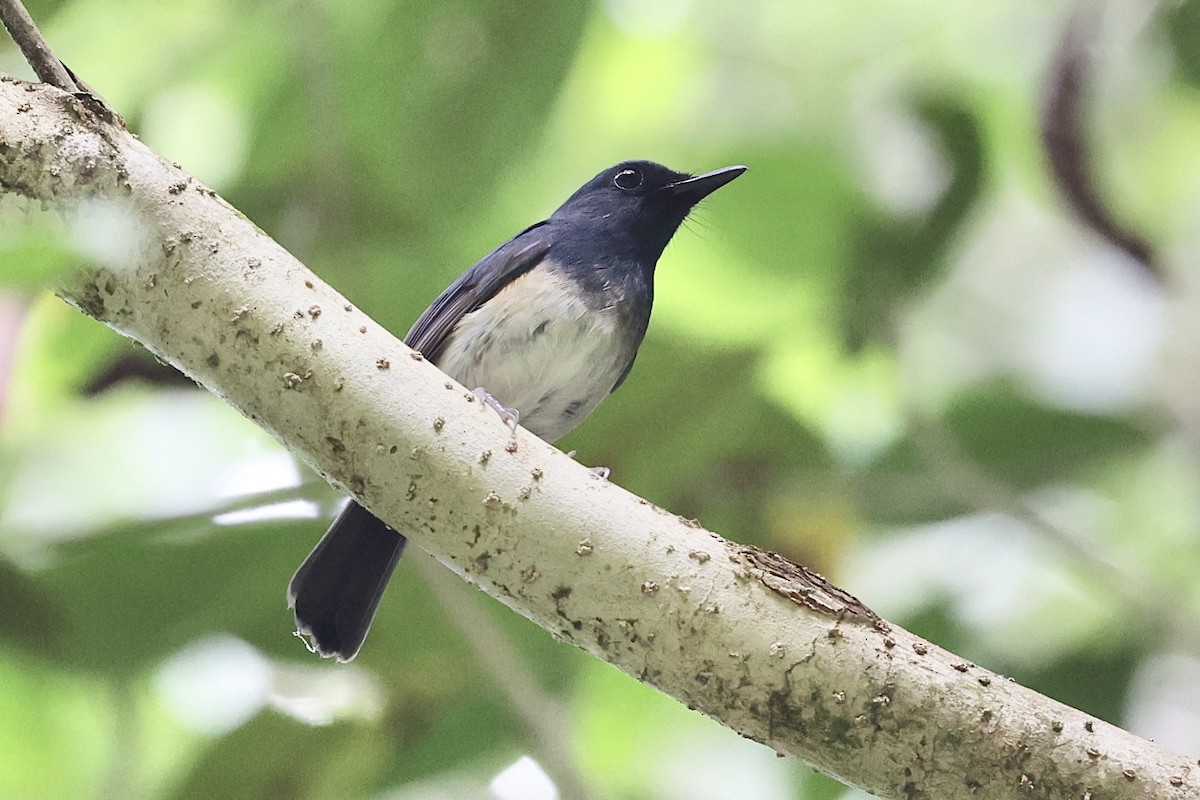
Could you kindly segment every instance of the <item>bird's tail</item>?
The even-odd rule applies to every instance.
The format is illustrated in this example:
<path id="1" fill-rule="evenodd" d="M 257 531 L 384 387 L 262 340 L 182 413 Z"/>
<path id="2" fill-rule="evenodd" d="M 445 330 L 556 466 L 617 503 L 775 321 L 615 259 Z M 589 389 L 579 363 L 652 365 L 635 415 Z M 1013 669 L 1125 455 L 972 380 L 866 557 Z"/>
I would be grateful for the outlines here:
<path id="1" fill-rule="evenodd" d="M 326 533 L 295 573 L 289 584 L 287 597 L 290 608 L 294 609 L 298 635 L 307 636 L 311 649 L 326 657 L 334 656 L 343 663 L 352 660 L 358 652 L 366 636 L 383 593 L 407 542 L 405 537 L 394 531 L 360 505 L 351 501 L 340 513 Z"/>

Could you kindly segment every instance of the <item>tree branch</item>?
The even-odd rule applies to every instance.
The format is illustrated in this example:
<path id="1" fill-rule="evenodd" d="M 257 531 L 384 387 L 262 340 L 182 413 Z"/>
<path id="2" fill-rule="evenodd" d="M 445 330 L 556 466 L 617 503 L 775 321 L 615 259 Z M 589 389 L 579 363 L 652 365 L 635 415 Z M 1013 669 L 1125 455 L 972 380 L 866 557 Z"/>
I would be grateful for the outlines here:
<path id="1" fill-rule="evenodd" d="M 1149 243 L 1134 231 L 1119 222 L 1098 191 L 1084 133 L 1084 116 L 1085 94 L 1092 76 L 1091 50 L 1098 21 L 1096 6 L 1091 3 L 1080 3 L 1066 23 L 1058 53 L 1047 82 L 1040 120 L 1041 139 L 1051 171 L 1068 205 L 1085 225 L 1113 246 L 1129 255 L 1155 283 L 1163 284 L 1165 276 Z"/>
<path id="2" fill-rule="evenodd" d="M 21 0 L 0 0 L 0 20 L 3 24 L 40 80 L 67 92 L 73 93 L 79 91 L 79 87 L 63 63 L 55 57 L 48 44 L 37 27 Z"/>
<path id="3" fill-rule="evenodd" d="M 547 630 L 755 740 L 885 798 L 1079 798 L 1184 800 L 1200 792 L 1200 772 L 1194 762 L 1028 690 L 878 620 L 857 600 L 778 557 L 728 542 L 603 480 L 521 429 L 514 440 L 494 414 L 347 302 L 213 192 L 76 99 L 50 88 L 0 79 L 0 188 L 9 196 L 84 220 L 102 206 L 108 225 L 96 226 L 112 254 L 113 218 L 125 220 L 128 253 L 83 267 L 58 287 L 62 296 L 85 312 L 146 345 L 266 428 L 330 480 L 462 575 Z"/>

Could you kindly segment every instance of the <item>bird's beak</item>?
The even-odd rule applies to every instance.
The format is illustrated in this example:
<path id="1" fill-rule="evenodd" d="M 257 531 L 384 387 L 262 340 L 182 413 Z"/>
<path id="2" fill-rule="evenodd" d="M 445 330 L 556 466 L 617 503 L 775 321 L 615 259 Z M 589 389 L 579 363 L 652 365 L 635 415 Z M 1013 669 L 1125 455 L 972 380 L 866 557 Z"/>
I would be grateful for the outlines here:
<path id="1" fill-rule="evenodd" d="M 745 172 L 748 167 L 739 165 L 726 167 L 665 185 L 664 190 L 676 195 L 685 196 L 694 204 L 721 187 L 727 184 Z"/>

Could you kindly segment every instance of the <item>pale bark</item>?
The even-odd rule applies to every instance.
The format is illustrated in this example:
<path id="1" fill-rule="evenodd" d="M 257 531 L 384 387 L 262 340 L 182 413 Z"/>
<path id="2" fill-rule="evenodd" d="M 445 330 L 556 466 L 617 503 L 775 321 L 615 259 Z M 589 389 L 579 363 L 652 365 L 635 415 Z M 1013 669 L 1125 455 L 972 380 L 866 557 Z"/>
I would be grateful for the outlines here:
<path id="1" fill-rule="evenodd" d="M 513 440 L 498 417 L 349 303 L 203 185 L 61 91 L 7 79 L 0 83 L 0 190 L 74 219 L 121 219 L 136 245 L 82 269 L 58 287 L 64 299 L 148 347 L 272 432 L 290 449 L 463 576 L 551 632 L 749 737 L 880 796 L 890 798 L 1196 798 L 1200 773 L 1192 761 L 1021 687 L 879 620 L 853 598 L 783 560 L 733 544 L 602 480 L 523 430 Z"/>

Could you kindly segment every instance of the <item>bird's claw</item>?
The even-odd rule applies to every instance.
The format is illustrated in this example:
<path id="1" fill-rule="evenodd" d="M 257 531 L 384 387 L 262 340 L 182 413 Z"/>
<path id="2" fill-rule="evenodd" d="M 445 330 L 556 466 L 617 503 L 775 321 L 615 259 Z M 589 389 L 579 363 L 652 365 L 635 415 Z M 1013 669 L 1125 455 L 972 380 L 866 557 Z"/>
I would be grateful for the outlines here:
<path id="1" fill-rule="evenodd" d="M 497 412 L 503 422 L 509 427 L 511 431 L 514 435 L 519 423 L 520 415 L 518 410 L 514 408 L 510 408 L 504 405 L 486 390 L 482 387 L 477 387 L 472 392 L 481 402 L 487 405 Z"/>
<path id="2" fill-rule="evenodd" d="M 611 474 L 611 469 L 603 466 L 599 466 L 595 467 L 589 468 L 589 472 L 598 479 L 607 481 Z M 577 450 L 571 450 L 565 454 L 569 458 L 574 459 L 577 453 Z"/>

